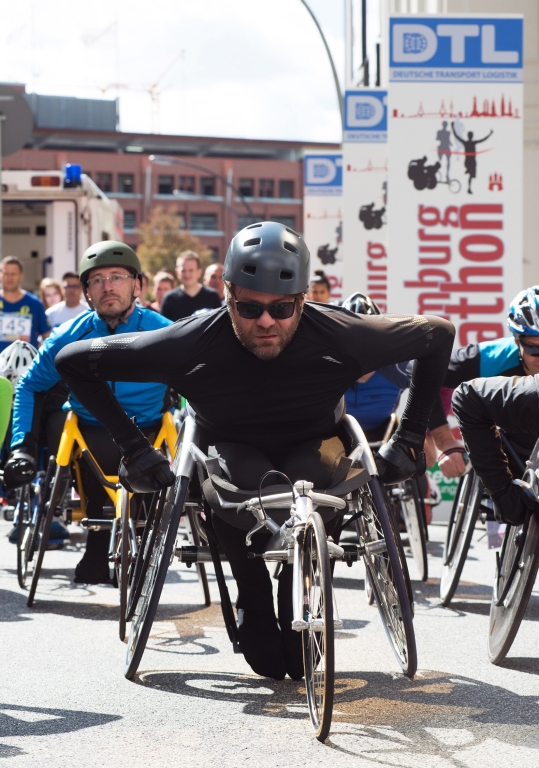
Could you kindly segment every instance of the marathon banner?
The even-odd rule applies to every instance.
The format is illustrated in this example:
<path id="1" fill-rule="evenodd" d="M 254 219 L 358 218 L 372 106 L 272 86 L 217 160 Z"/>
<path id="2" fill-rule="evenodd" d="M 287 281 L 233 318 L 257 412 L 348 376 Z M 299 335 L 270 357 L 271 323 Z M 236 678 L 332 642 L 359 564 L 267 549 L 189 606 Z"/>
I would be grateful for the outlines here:
<path id="1" fill-rule="evenodd" d="M 393 313 L 429 313 L 449 318 L 457 328 L 457 346 L 494 339 L 506 334 L 506 313 L 510 301 L 522 287 L 522 184 L 523 48 L 521 16 L 445 15 L 423 17 L 390 17 L 389 176 L 391 232 L 390 237 L 389 305 Z"/>
<path id="2" fill-rule="evenodd" d="M 387 226 L 387 90 L 369 90 L 347 91 L 345 97 L 343 136 L 343 202 L 345 239 L 344 244 L 344 265 L 343 284 L 345 297 L 357 291 L 369 295 L 380 307 L 383 312 L 388 311 L 387 298 L 388 287 Z"/>
<path id="3" fill-rule="evenodd" d="M 342 210 L 342 155 L 338 153 L 308 155 L 304 156 L 304 238 L 311 254 L 311 275 L 317 270 L 322 269 L 328 278 L 331 285 L 331 301 L 343 301 L 343 265 L 342 242 L 343 221 Z"/>

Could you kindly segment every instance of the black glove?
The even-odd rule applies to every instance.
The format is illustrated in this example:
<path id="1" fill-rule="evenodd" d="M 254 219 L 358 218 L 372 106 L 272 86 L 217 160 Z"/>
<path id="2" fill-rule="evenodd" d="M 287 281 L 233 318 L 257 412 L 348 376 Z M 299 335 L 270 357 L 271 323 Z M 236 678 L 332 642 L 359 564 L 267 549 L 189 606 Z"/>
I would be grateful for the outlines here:
<path id="1" fill-rule="evenodd" d="M 4 467 L 4 486 L 8 489 L 16 489 L 30 482 L 35 478 L 37 469 L 37 463 L 33 454 L 24 446 L 20 446 L 14 449 Z"/>
<path id="2" fill-rule="evenodd" d="M 426 459 L 424 451 L 414 446 L 415 459 L 411 444 L 399 438 L 396 433 L 386 444 L 382 445 L 375 457 L 376 464 L 381 482 L 386 485 L 398 484 L 414 477 L 422 475 L 426 470 Z"/>
<path id="3" fill-rule="evenodd" d="M 131 492 L 142 493 L 154 492 L 170 486 L 174 483 L 175 479 L 168 460 L 162 453 L 152 447 L 148 440 L 144 438 L 123 455 L 119 470 L 119 480 L 123 487 Z"/>
<path id="4" fill-rule="evenodd" d="M 491 495 L 494 505 L 494 514 L 497 522 L 504 523 L 514 526 L 518 526 L 523 524 L 528 512 L 535 512 L 539 510 L 539 505 L 532 492 L 526 488 L 517 484 L 512 483 L 502 491 L 495 493 Z"/>

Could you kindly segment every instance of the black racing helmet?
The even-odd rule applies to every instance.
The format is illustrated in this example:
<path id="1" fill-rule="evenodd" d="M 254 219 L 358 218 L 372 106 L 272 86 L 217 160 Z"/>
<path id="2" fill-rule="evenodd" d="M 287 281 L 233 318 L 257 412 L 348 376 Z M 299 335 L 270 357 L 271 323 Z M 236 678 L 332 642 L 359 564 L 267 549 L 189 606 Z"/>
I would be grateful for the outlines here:
<path id="1" fill-rule="evenodd" d="M 241 287 L 270 294 L 279 294 L 290 295 L 308 292 L 310 265 L 310 255 L 307 246 L 298 233 L 281 223 L 266 221 L 252 224 L 241 230 L 231 241 L 224 263 L 223 279 Z"/>
<path id="2" fill-rule="evenodd" d="M 374 315 L 379 315 L 383 313 L 375 302 L 369 297 L 356 291 L 343 302 L 342 306 L 346 309 L 357 314 Z"/>
<path id="3" fill-rule="evenodd" d="M 79 267 L 79 277 L 82 284 L 86 286 L 90 270 L 94 268 L 112 266 L 123 267 L 131 271 L 140 280 L 142 271 L 140 262 L 135 252 L 130 246 L 118 241 L 107 240 L 98 242 L 89 247 L 84 253 L 81 259 Z"/>

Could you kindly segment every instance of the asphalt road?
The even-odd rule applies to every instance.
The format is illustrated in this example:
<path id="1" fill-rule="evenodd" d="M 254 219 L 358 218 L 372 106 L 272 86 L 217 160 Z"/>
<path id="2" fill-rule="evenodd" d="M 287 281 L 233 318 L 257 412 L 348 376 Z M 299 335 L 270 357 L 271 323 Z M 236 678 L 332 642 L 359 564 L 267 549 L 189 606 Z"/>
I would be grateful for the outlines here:
<path id="1" fill-rule="evenodd" d="M 337 637 L 337 689 L 332 730 L 325 746 L 313 739 L 302 683 L 277 682 L 252 675 L 241 655 L 233 655 L 221 618 L 215 581 L 210 575 L 214 606 L 202 609 L 196 572 L 176 563 L 171 568 L 158 618 L 135 683 L 123 678 L 124 646 L 117 637 L 117 592 L 111 587 L 86 588 L 72 584 L 73 567 L 81 556 L 76 543 L 63 551 L 47 553 L 43 577 L 34 609 L 26 608 L 26 595 L 17 587 L 14 546 L 5 539 L 10 524 L 0 523 L 0 595 L 3 661 L 1 668 L 0 755 L 5 765 L 59 767 L 130 766 L 205 768 L 332 766 L 403 766 L 413 768 L 475 768 L 539 766 L 539 594 L 534 591 L 525 622 L 503 667 L 495 667 L 487 661 L 486 644 L 494 555 L 477 533 L 460 589 L 450 609 L 440 608 L 437 597 L 445 525 L 431 526 L 430 559 L 431 579 L 425 584 L 414 581 L 419 670 L 414 682 L 400 676 L 375 607 L 367 606 L 363 590 L 363 566 L 336 566 L 336 596 L 344 628 Z"/>

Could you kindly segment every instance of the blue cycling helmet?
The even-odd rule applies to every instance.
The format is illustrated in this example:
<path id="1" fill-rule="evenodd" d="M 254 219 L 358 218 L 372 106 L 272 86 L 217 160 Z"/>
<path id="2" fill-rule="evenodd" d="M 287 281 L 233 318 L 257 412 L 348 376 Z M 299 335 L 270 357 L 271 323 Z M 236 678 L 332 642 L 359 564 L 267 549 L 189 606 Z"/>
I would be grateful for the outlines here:
<path id="1" fill-rule="evenodd" d="M 511 303 L 507 320 L 509 330 L 514 336 L 527 335 L 539 336 L 539 285 L 535 285 L 520 292 Z"/>

